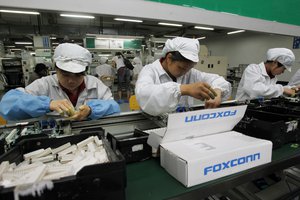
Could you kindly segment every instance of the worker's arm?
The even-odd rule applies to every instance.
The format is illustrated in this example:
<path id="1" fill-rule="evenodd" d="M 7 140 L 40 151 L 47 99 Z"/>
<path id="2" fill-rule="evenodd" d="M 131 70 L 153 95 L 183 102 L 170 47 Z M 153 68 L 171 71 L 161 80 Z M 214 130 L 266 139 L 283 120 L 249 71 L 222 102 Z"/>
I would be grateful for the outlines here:
<path id="1" fill-rule="evenodd" d="M 249 98 L 254 99 L 258 97 L 263 97 L 268 98 L 277 97 L 283 94 L 284 90 L 283 86 L 279 84 L 268 84 L 265 82 L 265 78 L 261 73 L 257 72 L 258 68 L 254 65 L 249 65 L 245 70 L 243 76 L 245 85 L 244 83 L 243 90 L 251 97 Z"/>
<path id="2" fill-rule="evenodd" d="M 2 98 L 2 99 L 0 103 L 0 114 L 7 120 L 19 120 L 32 118 L 37 117 L 39 117 L 45 114 L 50 111 L 49 107 L 51 99 L 49 97 L 45 96 L 36 96 L 29 94 L 23 92 L 17 89 L 15 89 L 8 91 Z"/>
<path id="3" fill-rule="evenodd" d="M 97 119 L 107 115 L 115 114 L 116 113 L 120 113 L 120 108 L 117 102 L 111 99 L 112 100 L 103 100 L 97 99 L 95 100 L 91 100 L 87 101 L 86 105 L 90 108 L 90 111 L 89 116 L 86 116 L 90 119 Z M 81 110 L 84 111 L 84 110 L 85 109 Z"/>

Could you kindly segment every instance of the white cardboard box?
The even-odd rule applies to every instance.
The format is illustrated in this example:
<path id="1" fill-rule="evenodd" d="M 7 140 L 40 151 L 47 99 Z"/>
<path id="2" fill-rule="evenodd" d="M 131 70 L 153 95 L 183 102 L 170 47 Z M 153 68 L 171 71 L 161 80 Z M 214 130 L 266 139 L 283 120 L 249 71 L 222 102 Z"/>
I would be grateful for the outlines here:
<path id="1" fill-rule="evenodd" d="M 269 141 L 250 137 L 234 131 L 220 133 L 191 139 L 187 139 L 179 141 L 165 143 L 161 144 L 160 152 L 161 160 L 161 166 L 165 168 L 168 172 L 187 187 L 189 187 L 209 181 L 232 174 L 254 167 L 270 162 L 271 162 L 272 148 L 272 143 Z"/>
<path id="2" fill-rule="evenodd" d="M 260 165 L 271 162 L 272 148 L 272 143 L 269 141 L 250 137 L 234 131 L 231 131 L 236 124 L 241 120 L 245 113 L 247 105 L 239 106 L 227 107 L 171 114 L 168 117 L 168 125 L 163 133 L 149 130 L 147 132 L 149 133 L 148 144 L 155 148 L 160 146 L 161 166 L 165 168 L 168 172 L 187 187 L 189 187 L 232 174 Z"/>

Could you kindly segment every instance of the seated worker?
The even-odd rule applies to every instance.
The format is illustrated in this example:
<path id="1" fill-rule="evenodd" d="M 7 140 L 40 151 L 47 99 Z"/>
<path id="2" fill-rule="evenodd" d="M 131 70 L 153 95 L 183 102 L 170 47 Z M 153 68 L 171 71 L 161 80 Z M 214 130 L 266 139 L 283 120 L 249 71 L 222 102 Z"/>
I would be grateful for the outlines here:
<path id="1" fill-rule="evenodd" d="M 39 79 L 40 78 L 48 75 L 48 69 L 46 65 L 42 63 L 40 63 L 36 64 L 33 74 L 32 72 L 32 75 L 31 73 L 28 81 L 28 85 L 30 84 L 37 79 Z"/>
<path id="2" fill-rule="evenodd" d="M 96 77 L 85 74 L 87 67 L 91 62 L 92 58 L 90 52 L 84 48 L 75 44 L 65 43 L 60 45 L 55 49 L 53 57 L 57 74 L 47 76 L 37 80 L 31 84 L 24 88 L 19 88 L 8 91 L 3 97 L 0 103 L 0 113 L 6 120 L 19 120 L 43 116 L 47 113 L 54 111 L 62 115 L 66 115 L 75 120 L 92 119 L 96 119 L 106 115 L 120 112 L 119 106 L 113 99 L 110 89 L 106 86 Z"/>
<path id="3" fill-rule="evenodd" d="M 112 66 L 108 64 L 108 58 L 106 57 L 101 57 L 100 60 L 100 65 L 96 67 L 95 71 L 100 80 L 107 86 L 108 86 L 111 90 L 114 82 L 115 74 L 114 70 Z"/>
<path id="4" fill-rule="evenodd" d="M 231 84 L 219 75 L 201 72 L 193 68 L 199 60 L 198 55 L 200 48 L 199 40 L 180 37 L 178 37 L 171 40 L 167 40 L 162 52 L 162 57 L 151 64 L 145 66 L 140 73 L 137 81 L 135 90 L 137 99 L 140 106 L 143 111 L 151 115 L 158 115 L 176 110 L 178 105 L 182 105 L 189 106 L 193 105 L 193 97 L 205 101 L 205 108 L 214 108 L 220 105 L 221 101 L 227 99 L 231 94 Z"/>
<path id="5" fill-rule="evenodd" d="M 139 57 L 135 57 L 132 62 L 132 63 L 134 67 L 133 71 L 132 69 L 133 74 L 132 77 L 131 84 L 133 87 L 134 89 L 137 80 L 138 78 L 138 76 L 141 71 L 143 67 L 141 59 Z"/>
<path id="6" fill-rule="evenodd" d="M 288 49 L 284 48 L 272 48 L 267 51 L 267 61 L 259 64 L 251 64 L 247 67 L 243 73 L 242 77 L 237 90 L 236 99 L 241 101 L 253 99 L 260 97 L 269 98 L 277 97 L 283 95 L 291 96 L 295 95 L 295 91 L 289 86 L 283 86 L 279 84 L 276 84 L 277 80 L 277 75 L 284 73 L 285 69 L 291 72 L 291 67 L 295 61 L 295 57 L 292 51 Z"/>

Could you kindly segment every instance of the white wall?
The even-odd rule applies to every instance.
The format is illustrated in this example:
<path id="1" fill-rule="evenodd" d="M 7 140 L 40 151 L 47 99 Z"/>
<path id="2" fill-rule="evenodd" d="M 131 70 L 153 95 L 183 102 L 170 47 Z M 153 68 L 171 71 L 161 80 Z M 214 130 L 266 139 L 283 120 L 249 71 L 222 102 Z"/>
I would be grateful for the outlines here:
<path id="1" fill-rule="evenodd" d="M 240 64 L 245 64 L 258 63 L 266 61 L 266 52 L 269 48 L 282 47 L 291 49 L 294 53 L 296 58 L 296 62 L 292 69 L 292 73 L 285 71 L 285 73 L 277 77 L 281 81 L 289 81 L 294 72 L 300 68 L 300 49 L 293 49 L 293 37 L 270 34 L 260 33 L 239 33 L 241 34 L 228 35 L 221 37 L 217 39 L 209 40 L 200 40 L 201 44 L 207 45 L 208 49 L 212 56 L 228 56 L 228 62 L 230 67 L 236 67 Z"/>

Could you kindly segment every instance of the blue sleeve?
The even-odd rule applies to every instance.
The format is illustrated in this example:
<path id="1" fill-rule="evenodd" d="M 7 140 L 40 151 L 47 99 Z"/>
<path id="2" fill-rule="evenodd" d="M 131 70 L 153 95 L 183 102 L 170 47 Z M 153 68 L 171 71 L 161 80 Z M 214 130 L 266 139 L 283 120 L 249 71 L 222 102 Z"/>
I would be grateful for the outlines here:
<path id="1" fill-rule="evenodd" d="M 119 105 L 116 101 L 112 100 L 101 100 L 97 99 L 99 100 L 91 100 L 87 102 L 87 104 L 91 109 L 91 113 L 89 117 L 91 119 L 97 119 L 107 115 L 110 115 L 116 113 L 120 113 L 120 109 Z"/>
<path id="2" fill-rule="evenodd" d="M 19 120 L 37 117 L 41 116 L 47 113 L 48 112 L 50 112 L 49 107 L 51 99 L 49 97 L 45 96 L 36 96 L 29 94 L 23 92 L 16 89 L 15 89 L 8 91 L 2 98 L 2 99 L 0 103 L 0 114 L 7 120 Z"/>

